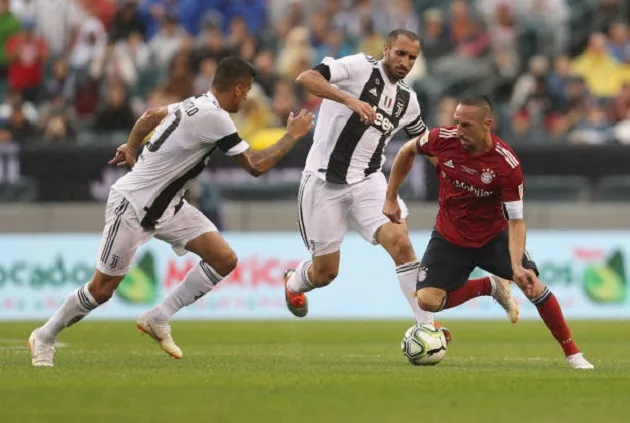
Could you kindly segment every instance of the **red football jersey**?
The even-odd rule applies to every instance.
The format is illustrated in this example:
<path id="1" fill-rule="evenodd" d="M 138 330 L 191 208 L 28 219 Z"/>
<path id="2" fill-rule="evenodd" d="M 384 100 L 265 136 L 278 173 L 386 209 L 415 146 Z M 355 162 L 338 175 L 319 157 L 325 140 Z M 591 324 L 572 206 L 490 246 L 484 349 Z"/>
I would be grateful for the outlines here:
<path id="1" fill-rule="evenodd" d="M 420 154 L 436 157 L 438 161 L 436 168 L 439 179 L 439 209 L 436 221 L 436 230 L 449 242 L 464 247 L 479 247 L 484 245 L 507 228 L 506 212 L 513 218 L 522 218 L 523 176 L 518 158 L 507 144 L 493 134 L 494 147 L 489 151 L 479 154 L 472 154 L 465 150 L 457 136 L 456 127 L 437 127 L 418 138 L 416 145 Z"/>

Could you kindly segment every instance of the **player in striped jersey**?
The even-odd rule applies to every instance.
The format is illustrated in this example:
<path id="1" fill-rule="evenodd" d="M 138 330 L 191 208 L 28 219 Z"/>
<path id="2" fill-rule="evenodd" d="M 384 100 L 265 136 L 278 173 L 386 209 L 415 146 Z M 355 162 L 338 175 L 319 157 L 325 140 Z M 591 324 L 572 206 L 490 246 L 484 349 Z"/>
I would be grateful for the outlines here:
<path id="1" fill-rule="evenodd" d="M 105 212 L 105 226 L 97 258 L 96 272 L 90 281 L 73 292 L 46 323 L 32 332 L 28 341 L 31 351 L 32 365 L 52 367 L 55 353 L 54 344 L 59 332 L 82 319 L 93 310 L 109 300 L 129 269 L 137 247 L 154 237 L 170 244 L 179 256 L 191 251 L 202 259 L 186 275 L 183 282 L 165 298 L 163 302 L 140 316 L 137 322 L 138 328 L 156 340 L 164 351 L 178 359 L 183 354 L 172 338 L 169 321 L 173 314 L 207 294 L 236 267 L 237 256 L 209 219 L 184 199 L 189 184 L 205 167 L 212 153 L 218 150 L 231 157 L 254 177 L 271 169 L 312 126 L 314 116 L 304 109 L 296 116 L 290 116 L 286 133 L 275 145 L 260 151 L 253 151 L 239 135 L 229 114 L 237 112 L 252 86 L 255 70 L 249 63 L 238 57 L 229 57 L 219 61 L 210 92 L 168 106 L 147 110 L 135 124 L 126 143 L 119 147 L 111 164 L 130 166 L 132 170 L 117 181 L 111 188 Z M 150 138 L 136 162 L 137 152 L 142 142 L 151 133 Z"/>
<path id="2" fill-rule="evenodd" d="M 304 317 L 308 310 L 305 292 L 328 285 L 337 275 L 340 262 L 340 245 L 349 226 L 354 227 L 367 242 L 382 245 L 395 262 L 399 284 L 419 323 L 433 323 L 433 314 L 422 311 L 413 297 L 420 264 L 413 250 L 405 224 L 391 223 L 382 213 L 382 205 L 385 198 L 386 180 L 381 168 L 384 161 L 384 149 L 394 134 L 403 129 L 410 138 L 426 133 L 417 96 L 403 81 L 413 66 L 420 51 L 420 40 L 414 33 L 406 30 L 394 30 L 388 35 L 381 62 L 361 53 L 336 60 L 327 58 L 313 70 L 306 71 L 297 78 L 297 82 L 311 93 L 324 99 L 320 109 L 312 146 L 308 156 L 298 197 L 298 212 L 300 232 L 312 258 L 301 262 L 296 269 L 287 271 L 285 293 L 288 308 L 295 316 Z M 398 198 L 401 208 L 406 211 L 404 203 Z"/>
<path id="3" fill-rule="evenodd" d="M 511 295 L 508 279 L 514 281 L 536 307 L 541 317 L 564 351 L 568 365 L 576 369 L 593 369 L 593 365 L 586 360 L 573 340 L 559 304 L 552 292 L 539 280 L 537 267 L 525 249 L 526 232 L 523 209 L 524 178 L 518 158 L 509 146 L 490 131 L 492 123 L 492 105 L 486 97 L 461 100 L 453 116 L 457 126 L 436 128 L 409 142 L 398 152 L 393 165 L 383 211 L 394 223 L 400 221 L 402 213 L 397 201 L 397 191 L 407 175 L 417 154 L 429 156 L 436 169 L 439 180 L 439 208 L 435 228 L 423 258 L 417 285 L 417 300 L 422 309 L 434 312 L 455 307 L 479 295 L 492 295 L 506 310 L 511 321 L 515 324 L 518 318 L 518 306 Z M 490 272 L 494 276 L 467 281 L 470 274 L 477 267 Z"/>

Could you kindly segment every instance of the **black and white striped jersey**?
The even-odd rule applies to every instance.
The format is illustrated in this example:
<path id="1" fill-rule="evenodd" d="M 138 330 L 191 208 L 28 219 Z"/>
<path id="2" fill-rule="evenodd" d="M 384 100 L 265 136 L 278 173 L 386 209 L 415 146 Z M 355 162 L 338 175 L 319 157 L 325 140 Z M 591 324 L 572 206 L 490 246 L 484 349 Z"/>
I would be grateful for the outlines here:
<path id="1" fill-rule="evenodd" d="M 133 169 L 117 181 L 112 187 L 127 198 L 145 227 L 152 227 L 170 205 L 174 207 L 182 200 L 190 181 L 201 173 L 213 151 L 218 148 L 228 155 L 239 155 L 249 148 L 249 144 L 241 139 L 228 112 L 222 109 L 214 96 L 210 92 L 169 106 L 168 115 L 155 129 Z"/>
<path id="2" fill-rule="evenodd" d="M 403 82 L 391 83 L 387 77 L 381 63 L 362 53 L 335 60 L 328 57 L 316 68 L 333 84 L 343 91 L 371 105 L 376 112 L 376 120 L 370 125 L 363 124 L 357 114 L 352 112 L 347 106 L 325 98 L 320 108 L 314 135 L 314 140 L 306 162 L 305 171 L 313 172 L 328 182 L 343 184 L 356 183 L 381 170 L 384 159 L 384 149 L 393 136 L 403 127 L 410 138 L 421 135 L 427 130 L 421 116 L 421 109 L 415 92 Z"/>

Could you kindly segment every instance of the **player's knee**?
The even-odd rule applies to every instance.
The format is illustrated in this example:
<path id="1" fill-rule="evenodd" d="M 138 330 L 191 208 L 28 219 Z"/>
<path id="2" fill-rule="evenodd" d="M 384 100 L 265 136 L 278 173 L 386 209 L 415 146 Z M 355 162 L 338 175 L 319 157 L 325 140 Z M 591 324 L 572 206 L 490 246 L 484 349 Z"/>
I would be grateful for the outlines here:
<path id="1" fill-rule="evenodd" d="M 229 250 L 222 254 L 220 259 L 216 264 L 212 266 L 221 276 L 226 276 L 234 270 L 237 266 L 238 262 L 238 258 L 236 254 L 233 250 Z"/>
<path id="2" fill-rule="evenodd" d="M 544 293 L 545 289 L 546 289 L 546 285 L 539 280 L 535 280 L 537 281 L 534 284 L 534 289 L 532 290 L 523 290 L 524 293 L 528 299 L 532 300 L 537 298 Z"/>
<path id="3" fill-rule="evenodd" d="M 434 295 L 431 295 L 420 290 L 416 295 L 418 306 L 423 310 L 429 312 L 437 312 L 441 310 L 442 300 Z"/>
<path id="4" fill-rule="evenodd" d="M 338 271 L 330 269 L 323 269 L 315 272 L 311 281 L 312 284 L 317 287 L 322 287 L 328 285 L 337 277 Z"/>

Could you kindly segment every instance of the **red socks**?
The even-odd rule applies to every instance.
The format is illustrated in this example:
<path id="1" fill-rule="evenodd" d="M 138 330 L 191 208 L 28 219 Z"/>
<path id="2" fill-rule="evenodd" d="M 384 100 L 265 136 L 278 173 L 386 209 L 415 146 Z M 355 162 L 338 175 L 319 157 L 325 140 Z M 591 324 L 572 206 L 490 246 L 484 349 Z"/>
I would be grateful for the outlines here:
<path id="1" fill-rule="evenodd" d="M 570 330 L 565 320 L 560 306 L 556 298 L 547 287 L 544 292 L 536 298 L 530 301 L 536 306 L 540 316 L 555 338 L 562 348 L 566 356 L 569 356 L 580 352 L 578 348 L 572 339 Z M 460 305 L 471 299 L 481 296 L 486 296 L 491 295 L 492 287 L 489 276 L 483 278 L 470 280 L 462 287 L 447 294 L 442 309 L 449 309 Z"/>
<path id="2" fill-rule="evenodd" d="M 566 356 L 572 355 L 580 352 L 578 348 L 572 339 L 570 330 L 565 320 L 559 304 L 555 296 L 546 287 L 544 291 L 540 296 L 530 301 L 537 307 L 539 314 L 551 332 L 554 337 L 561 346 Z"/>
<path id="3" fill-rule="evenodd" d="M 445 298 L 445 302 L 442 309 L 447 309 L 455 307 L 469 300 L 477 297 L 491 294 L 492 285 L 489 277 L 484 277 L 484 278 L 468 280 L 464 286 L 454 291 L 448 293 Z"/>

